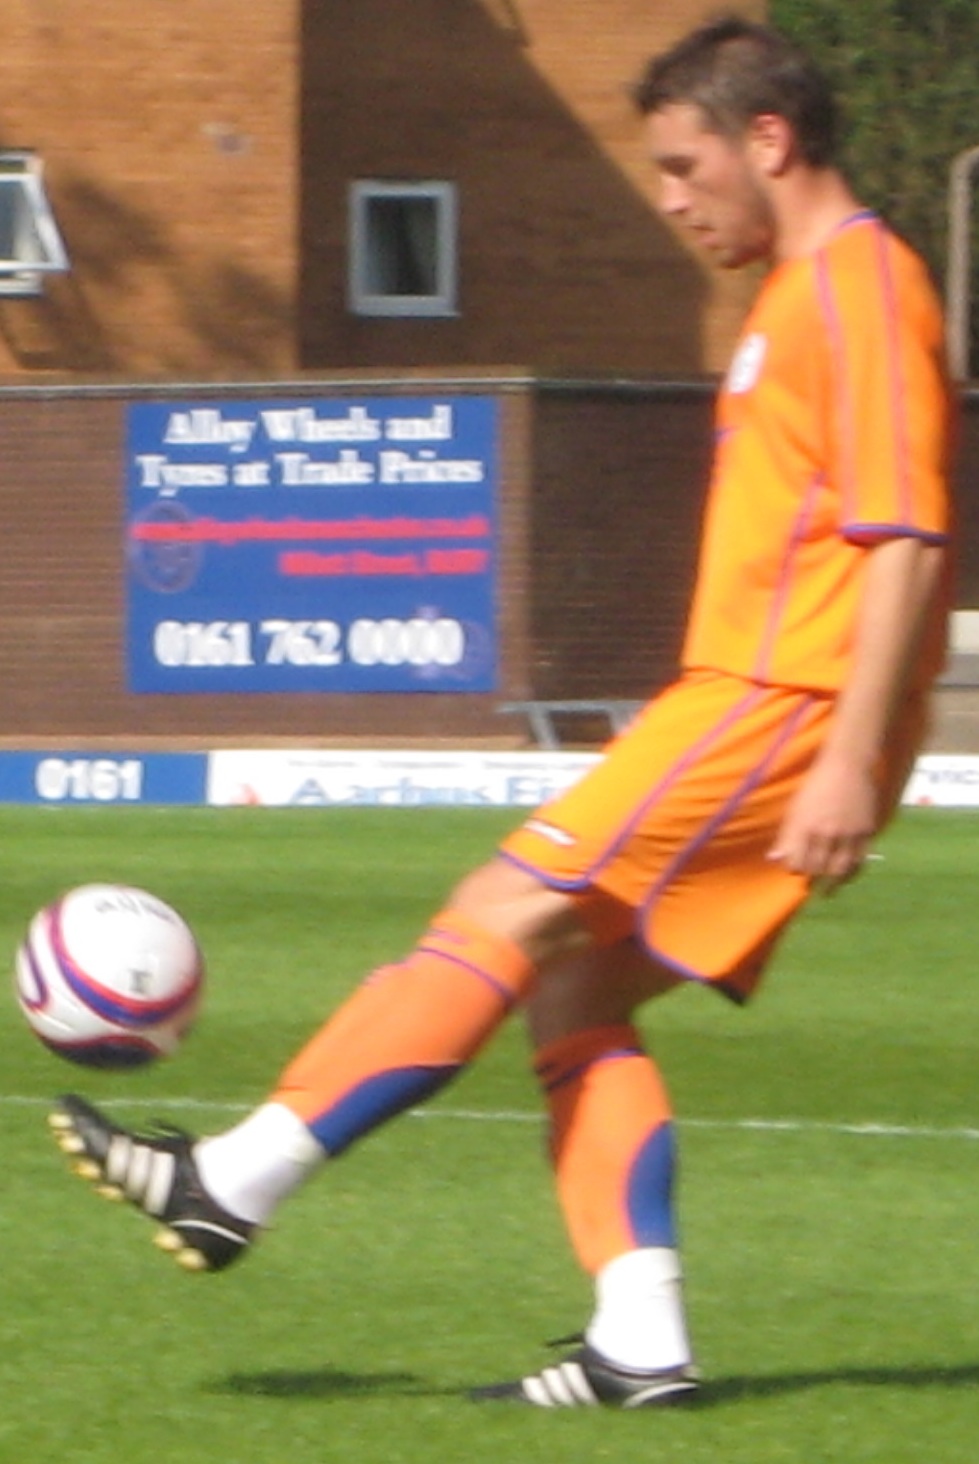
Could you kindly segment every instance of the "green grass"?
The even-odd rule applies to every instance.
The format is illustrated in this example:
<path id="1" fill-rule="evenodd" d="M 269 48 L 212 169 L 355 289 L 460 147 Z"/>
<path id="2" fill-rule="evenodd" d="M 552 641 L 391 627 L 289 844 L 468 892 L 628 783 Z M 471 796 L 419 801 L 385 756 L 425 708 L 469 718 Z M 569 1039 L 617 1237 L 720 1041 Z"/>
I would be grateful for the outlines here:
<path id="1" fill-rule="evenodd" d="M 199 1028 L 172 1062 L 133 1076 L 91 1075 L 59 1062 L 30 1037 L 12 1001 L 0 1004 L 0 1399 L 1 1464 L 324 1464 L 681 1459 L 686 1464 L 974 1463 L 979 1415 L 979 1172 L 977 1047 L 979 817 L 949 812 L 909 810 L 881 847 L 884 855 L 851 890 L 812 906 L 786 941 L 764 991 L 745 1013 L 693 988 L 648 1011 L 645 1025 L 676 1097 L 683 1145 L 681 1204 L 692 1330 L 712 1386 L 708 1406 L 691 1413 L 618 1415 L 473 1408 L 460 1390 L 535 1362 L 539 1339 L 575 1329 L 587 1315 L 589 1289 L 570 1261 L 550 1193 L 522 1032 L 508 1028 L 472 1072 L 427 1111 L 385 1129 L 294 1198 L 255 1256 L 226 1276 L 186 1278 L 155 1252 L 140 1217 L 99 1202 L 68 1174 L 44 1132 L 45 1099 L 76 1086 L 128 1119 L 167 1114 L 196 1128 L 220 1128 L 263 1093 L 283 1060 L 367 967 L 404 951 L 459 872 L 484 856 L 515 815 L 482 810 L 84 810 L 0 810 L 0 837 L 7 853 L 0 935 L 12 951 L 32 910 L 62 888 L 94 878 L 139 881 L 175 903 L 195 925 L 210 960 L 209 998 Z"/>

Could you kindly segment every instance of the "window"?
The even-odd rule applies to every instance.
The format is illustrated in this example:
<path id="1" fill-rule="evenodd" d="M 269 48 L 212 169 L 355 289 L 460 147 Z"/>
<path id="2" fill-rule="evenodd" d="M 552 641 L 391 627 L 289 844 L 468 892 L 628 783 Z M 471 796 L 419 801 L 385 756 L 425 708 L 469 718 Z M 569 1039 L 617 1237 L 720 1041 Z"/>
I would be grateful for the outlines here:
<path id="1" fill-rule="evenodd" d="M 354 314 L 376 316 L 450 316 L 456 313 L 457 273 L 457 203 L 455 186 L 447 182 L 395 182 L 359 181 L 351 185 L 349 229 L 349 307 Z"/>
<path id="2" fill-rule="evenodd" d="M 44 188 L 40 161 L 27 152 L 0 152 L 0 296 L 26 296 L 40 294 L 44 273 L 66 271 L 69 267 L 67 255 Z"/>

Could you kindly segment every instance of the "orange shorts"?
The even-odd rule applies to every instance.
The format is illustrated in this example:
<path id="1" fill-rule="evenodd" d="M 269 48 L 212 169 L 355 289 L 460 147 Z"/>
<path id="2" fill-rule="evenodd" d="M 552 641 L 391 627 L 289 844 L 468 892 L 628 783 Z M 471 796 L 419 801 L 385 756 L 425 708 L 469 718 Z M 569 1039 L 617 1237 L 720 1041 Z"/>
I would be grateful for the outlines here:
<path id="1" fill-rule="evenodd" d="M 807 880 L 766 859 L 788 805 L 820 749 L 833 713 L 833 697 L 797 690 L 756 685 L 721 673 L 689 672 L 655 699 L 608 749 L 602 760 L 569 791 L 543 807 L 501 844 L 501 855 L 538 876 L 549 887 L 582 893 L 582 914 L 599 943 L 608 944 L 636 933 L 653 958 L 684 976 L 714 983 L 741 1001 L 750 994 L 781 931 L 809 894 Z M 914 698 L 901 721 L 884 776 L 887 814 L 898 802 L 923 728 L 920 698 Z"/>

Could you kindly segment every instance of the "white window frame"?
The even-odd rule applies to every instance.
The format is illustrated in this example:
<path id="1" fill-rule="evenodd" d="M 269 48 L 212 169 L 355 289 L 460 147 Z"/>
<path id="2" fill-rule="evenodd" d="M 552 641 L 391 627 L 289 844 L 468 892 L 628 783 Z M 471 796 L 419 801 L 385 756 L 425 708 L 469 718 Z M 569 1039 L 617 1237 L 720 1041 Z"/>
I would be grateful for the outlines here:
<path id="1" fill-rule="evenodd" d="M 450 317 L 457 315 L 458 263 L 458 202 L 456 184 L 446 181 L 357 180 L 350 185 L 348 215 L 348 307 L 354 315 L 378 317 Z M 377 291 L 374 282 L 377 272 L 373 265 L 378 242 L 372 234 L 371 206 L 376 200 L 430 201 L 435 209 L 435 289 L 429 294 L 396 294 Z"/>
<path id="2" fill-rule="evenodd" d="M 23 151 L 0 151 L 0 191 L 13 199 L 13 207 L 21 210 L 13 253 L 0 256 L 0 295 L 32 295 L 40 293 L 44 274 L 67 271 L 70 267 L 67 253 L 44 186 L 42 162 L 35 154 Z"/>
<path id="3" fill-rule="evenodd" d="M 67 272 L 70 267 L 67 253 L 44 186 L 42 162 L 35 154 L 24 151 L 0 151 L 0 194 L 6 194 L 18 215 L 13 254 L 0 256 L 0 297 L 36 296 L 42 292 L 44 275 Z"/>

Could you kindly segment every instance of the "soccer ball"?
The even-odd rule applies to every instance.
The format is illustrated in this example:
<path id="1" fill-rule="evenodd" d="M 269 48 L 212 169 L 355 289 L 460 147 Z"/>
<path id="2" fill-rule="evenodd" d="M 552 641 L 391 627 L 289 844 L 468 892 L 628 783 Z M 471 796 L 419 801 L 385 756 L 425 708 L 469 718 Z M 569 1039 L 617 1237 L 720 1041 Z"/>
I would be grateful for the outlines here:
<path id="1" fill-rule="evenodd" d="M 204 972 L 203 957 L 193 934 L 181 916 L 166 903 L 142 889 L 114 884 L 89 884 L 71 890 L 35 915 L 15 958 L 15 994 L 28 1023 L 40 1040 L 57 1054 L 78 1063 L 98 1068 L 123 1069 L 145 1065 L 174 1052 L 193 1022 L 201 1000 Z"/>

